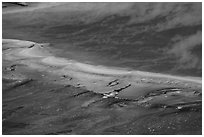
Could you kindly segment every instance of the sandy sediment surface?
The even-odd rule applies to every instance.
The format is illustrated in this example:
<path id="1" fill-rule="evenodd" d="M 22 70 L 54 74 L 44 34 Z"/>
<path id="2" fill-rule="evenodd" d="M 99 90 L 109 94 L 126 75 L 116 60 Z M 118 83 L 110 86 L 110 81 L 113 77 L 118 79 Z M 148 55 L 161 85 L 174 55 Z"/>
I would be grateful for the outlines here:
<path id="1" fill-rule="evenodd" d="M 80 121 L 76 128 L 66 132 L 52 131 L 56 134 L 128 134 L 128 132 L 131 134 L 165 134 L 169 133 L 176 134 L 180 134 L 180 130 L 184 134 L 189 134 L 188 129 L 192 128 L 192 134 L 200 134 L 200 126 L 194 127 L 192 123 L 188 127 L 184 126 L 186 122 L 176 123 L 177 118 L 184 117 L 183 121 L 198 123 L 200 117 L 201 111 L 200 111 L 202 99 L 201 94 L 202 83 L 201 78 L 172 76 L 170 75 L 145 72 L 106 67 L 104 66 L 96 66 L 78 62 L 64 58 L 56 57 L 47 44 L 41 44 L 28 41 L 8 39 L 3 39 L 3 66 L 5 69 L 3 75 L 3 90 L 8 93 L 2 92 L 5 97 L 3 105 L 9 103 L 9 101 L 14 100 L 18 102 L 18 95 L 20 99 L 22 95 L 25 100 L 26 96 L 32 99 L 32 96 L 43 94 L 39 91 L 37 91 L 38 94 L 33 93 L 34 87 L 37 86 L 41 89 L 47 89 L 51 88 L 54 92 L 59 91 L 66 92 L 66 88 L 70 89 L 70 85 L 73 89 L 68 94 L 73 97 L 77 97 L 80 96 L 80 102 L 69 98 L 69 108 L 75 107 L 76 109 L 69 113 L 69 117 L 73 113 L 77 114 L 80 108 L 87 108 L 82 114 L 86 112 L 89 114 L 86 118 L 82 117 L 83 120 L 88 120 L 88 126 L 87 127 Z M 4 120 L 6 123 L 5 133 L 16 134 L 47 134 L 51 132 L 49 128 L 44 131 L 39 130 L 42 125 L 51 124 L 49 120 L 43 118 L 44 122 L 39 125 L 31 120 L 30 122 L 35 125 L 27 131 L 22 130 L 16 130 L 11 128 L 13 123 L 9 123 L 7 116 Z M 175 133 L 170 129 L 163 132 L 161 128 L 169 128 L 165 125 L 161 125 L 162 121 L 168 123 L 167 120 L 161 119 L 161 121 L 153 122 L 155 118 L 159 118 L 155 115 L 154 117 L 148 116 L 156 113 L 163 115 L 169 113 L 174 115 L 178 114 L 174 120 L 170 119 L 174 123 L 174 127 L 178 128 Z M 131 125 L 137 120 L 135 119 L 147 115 L 150 119 L 149 124 L 140 131 L 138 126 L 143 123 L 139 120 L 137 124 Z M 14 95 L 18 93 L 18 87 L 23 91 L 15 97 L 9 94 L 8 92 L 17 91 Z M 66 127 L 60 121 L 58 116 L 54 117 L 52 116 L 53 119 L 58 121 L 61 125 L 56 129 L 60 129 L 60 126 Z M 103 118 L 101 115 L 97 114 L 96 110 L 107 113 Z M 150 126 L 152 122 L 155 124 L 160 122 L 160 129 L 158 126 L 152 127 Z M 95 115 L 96 121 L 89 121 L 94 119 L 89 115 Z M 87 131 L 94 126 L 96 126 L 91 133 Z M 72 121 L 75 126 L 76 122 L 67 118 L 67 122 Z M 66 99 L 61 102 L 65 108 Z M 66 112 L 63 111 L 62 117 L 65 118 Z M 28 87 L 26 86 L 33 83 L 35 86 Z M 110 115 L 110 107 L 112 110 L 114 115 Z M 183 111 L 188 111 L 186 114 L 178 113 Z M 111 119 L 112 123 L 106 123 L 106 121 Z M 27 127 L 27 124 L 22 124 L 21 127 Z M 95 125 L 98 121 L 100 128 L 99 128 Z M 119 133 L 119 129 L 123 129 L 123 133 Z M 14 114 L 14 118 L 18 117 L 18 114 Z M 164 118 L 171 118 L 170 114 Z M 136 106 L 138 113 L 134 112 Z M 18 109 L 12 111 L 11 113 L 15 113 Z M 118 129 L 112 132 L 108 130 Z M 45 84 L 39 85 L 40 81 Z M 102 107 L 105 103 L 107 108 Z M 127 125 L 128 129 L 122 128 Z M 137 130 L 131 129 L 136 126 Z M 197 115 L 194 118 L 190 115 Z M 182 125 L 179 130 L 178 125 Z M 82 127 L 86 129 L 77 129 Z M 155 132 L 157 127 L 158 132 Z M 64 95 L 64 92 L 60 97 Z M 52 99 L 54 96 L 48 99 Z M 114 120 L 114 116 L 117 118 Z M 117 120 L 121 118 L 121 121 Z M 26 121 L 24 118 L 22 121 Z M 51 104 L 54 105 L 53 101 Z M 130 114 L 125 113 L 126 111 Z M 52 108 L 57 108 L 56 106 Z M 40 112 L 40 110 L 35 111 Z"/>

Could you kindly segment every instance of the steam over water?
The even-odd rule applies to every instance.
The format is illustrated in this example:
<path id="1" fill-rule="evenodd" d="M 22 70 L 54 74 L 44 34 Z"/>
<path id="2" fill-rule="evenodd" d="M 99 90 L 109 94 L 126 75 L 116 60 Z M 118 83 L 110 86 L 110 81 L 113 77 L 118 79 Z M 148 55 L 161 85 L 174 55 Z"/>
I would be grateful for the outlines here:
<path id="1" fill-rule="evenodd" d="M 55 48 L 58 56 L 66 57 L 88 63 L 93 64 L 109 66 L 123 67 L 131 69 L 146 71 L 172 74 L 176 75 L 195 76 L 201 77 L 202 73 L 202 41 L 201 37 L 202 21 L 201 10 L 202 12 L 202 3 L 48 3 L 30 3 L 29 6 L 24 8 L 20 7 L 15 9 L 22 8 L 17 11 L 8 11 L 7 15 L 3 16 L 3 38 L 8 38 L 23 39 L 46 43 L 44 42 L 51 43 L 51 46 Z M 26 12 L 22 11 L 27 8 L 31 8 Z"/>

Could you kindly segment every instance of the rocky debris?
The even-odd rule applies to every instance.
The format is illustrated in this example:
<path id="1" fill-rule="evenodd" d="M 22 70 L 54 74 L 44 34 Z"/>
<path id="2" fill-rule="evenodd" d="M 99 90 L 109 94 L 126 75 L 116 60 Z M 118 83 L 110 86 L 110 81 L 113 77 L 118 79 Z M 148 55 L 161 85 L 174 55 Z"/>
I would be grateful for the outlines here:
<path id="1" fill-rule="evenodd" d="M 168 106 L 170 107 L 174 107 L 180 110 L 182 109 L 191 108 L 191 107 L 195 108 L 195 106 L 201 106 L 202 105 L 202 101 L 201 100 L 197 100 L 197 101 L 182 103 L 177 103 L 173 105 Z"/>
<path id="2" fill-rule="evenodd" d="M 62 75 L 62 78 L 65 78 L 69 80 L 72 80 L 74 78 L 67 76 L 69 75 Z"/>
<path id="3" fill-rule="evenodd" d="M 78 88 L 85 87 L 85 86 L 79 83 L 76 83 L 75 87 Z"/>
<path id="4" fill-rule="evenodd" d="M 115 96 L 118 95 L 118 92 L 112 91 L 113 92 L 105 93 L 103 97 L 104 98 L 113 97 L 117 97 Z"/>
<path id="5" fill-rule="evenodd" d="M 174 93 L 179 94 L 182 90 L 178 88 L 164 88 L 166 89 L 162 89 L 151 92 L 146 95 L 145 96 L 145 97 L 149 97 L 163 95 L 169 93 Z"/>
<path id="6" fill-rule="evenodd" d="M 27 48 L 31 48 L 35 46 L 35 44 L 32 44 L 32 45 Z"/>
<path id="7" fill-rule="evenodd" d="M 121 88 L 115 90 L 113 91 L 119 92 L 131 86 L 130 82 L 129 84 Z"/>
<path id="8" fill-rule="evenodd" d="M 103 99 L 104 98 L 112 97 L 119 98 L 117 96 L 119 92 L 131 86 L 131 84 L 129 84 L 121 88 L 113 90 L 107 93 L 104 93 Z"/>
<path id="9" fill-rule="evenodd" d="M 117 78 L 116 80 L 114 80 L 110 82 L 109 82 L 107 86 L 110 86 L 111 87 L 119 84 L 119 82 Z"/>
<path id="10" fill-rule="evenodd" d="M 6 68 L 6 70 L 13 71 L 17 70 L 16 69 L 16 65 L 17 66 L 15 63 L 14 65 L 10 65 L 12 66 Z"/>
<path id="11" fill-rule="evenodd" d="M 39 46 L 37 47 L 43 48 L 51 45 L 49 44 L 51 43 L 34 43 L 34 44 L 30 46 L 30 48 L 34 46 Z"/>
<path id="12" fill-rule="evenodd" d="M 189 93 L 196 96 L 200 96 L 201 94 L 200 92 L 196 91 L 187 91 L 187 92 L 178 88 L 165 88 L 167 89 L 162 89 L 158 91 L 151 92 L 137 100 L 137 104 L 139 104 L 139 105 L 153 109 L 172 109 L 177 110 L 182 112 L 189 111 L 200 111 L 202 106 L 202 100 L 194 100 L 194 99 L 188 102 L 183 102 L 183 100 L 181 100 L 179 101 L 178 97 L 181 98 L 185 96 L 188 96 L 190 99 Z M 171 98 L 173 97 L 171 96 L 178 96 L 176 95 L 180 95 L 174 99 L 176 99 L 175 102 L 171 102 L 170 104 L 167 102 L 162 102 L 158 100 L 162 98 L 160 97 Z"/>
<path id="13" fill-rule="evenodd" d="M 202 93 L 198 91 L 193 91 L 194 95 L 201 96 L 202 96 Z"/>

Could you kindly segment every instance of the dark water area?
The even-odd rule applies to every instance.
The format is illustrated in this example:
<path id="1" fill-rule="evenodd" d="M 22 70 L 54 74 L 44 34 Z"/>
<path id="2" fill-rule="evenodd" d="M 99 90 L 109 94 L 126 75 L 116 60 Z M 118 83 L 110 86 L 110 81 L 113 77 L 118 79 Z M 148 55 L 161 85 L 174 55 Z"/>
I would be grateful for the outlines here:
<path id="1" fill-rule="evenodd" d="M 49 19 L 54 16 L 54 13 L 47 12 L 42 12 L 38 17 L 38 12 L 36 11 L 32 13 L 25 13 L 10 15 L 3 15 L 3 38 L 11 38 L 35 41 L 36 42 L 51 43 L 50 47 L 55 47 L 57 56 L 65 57 L 92 64 L 127 68 L 137 70 L 179 75 L 188 76 L 195 76 L 202 77 L 202 44 L 198 43 L 197 46 L 190 46 L 186 49 L 182 49 L 186 41 L 202 30 L 202 24 L 198 24 L 185 26 L 180 25 L 167 29 L 161 30 L 157 29 L 158 24 L 165 21 L 169 15 L 157 17 L 141 23 L 136 23 L 128 24 L 132 17 L 125 15 L 108 15 L 100 18 L 93 22 L 84 23 L 79 21 L 73 22 L 69 22 L 60 14 L 55 13 L 57 15 L 62 16 L 60 22 L 49 22 Z M 176 46 L 181 48 L 177 50 Z M 11 19 L 16 20 L 14 23 Z M 25 22 L 23 22 L 23 18 L 25 18 Z M 43 18 L 46 15 L 47 13 L 47 17 Z"/>

